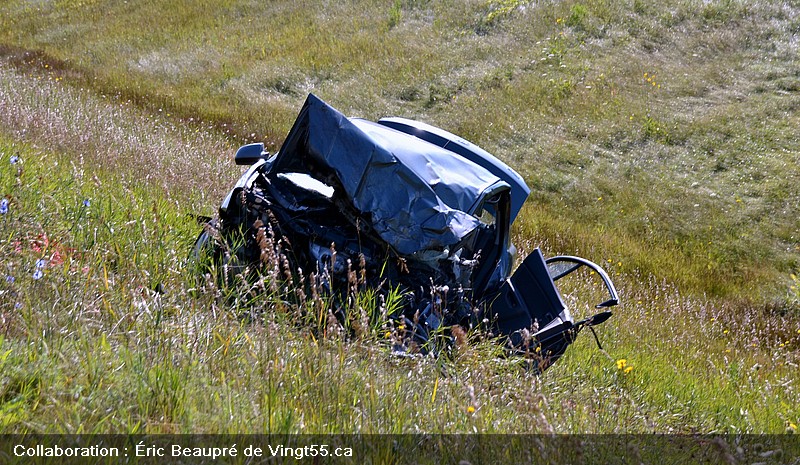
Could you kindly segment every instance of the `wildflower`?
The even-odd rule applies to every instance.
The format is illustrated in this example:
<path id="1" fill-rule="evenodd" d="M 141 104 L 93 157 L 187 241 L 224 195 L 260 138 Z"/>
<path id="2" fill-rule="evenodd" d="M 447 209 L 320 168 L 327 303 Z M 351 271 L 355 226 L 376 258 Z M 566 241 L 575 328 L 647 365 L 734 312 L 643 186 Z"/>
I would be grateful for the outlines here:
<path id="1" fill-rule="evenodd" d="M 84 207 L 89 208 L 91 204 L 89 199 L 84 199 L 82 203 Z"/>
<path id="2" fill-rule="evenodd" d="M 14 283 L 15 279 L 13 276 L 9 275 L 7 275 L 5 279 L 6 282 L 10 284 Z"/>
<path id="3" fill-rule="evenodd" d="M 40 280 L 43 276 L 43 270 L 46 266 L 48 262 L 45 258 L 41 258 L 35 261 L 35 269 L 32 276 L 34 280 Z"/>
<path id="4" fill-rule="evenodd" d="M 633 366 L 628 365 L 626 359 L 620 359 L 616 361 L 616 363 L 617 369 L 623 372 L 623 374 L 629 374 L 632 370 L 633 372 Z"/>
<path id="5" fill-rule="evenodd" d="M 797 431 L 798 426 L 794 423 L 790 422 L 787 429 L 792 433 L 798 432 Z"/>
<path id="6" fill-rule="evenodd" d="M 473 405 L 469 405 L 471 406 L 468 406 L 467 411 L 469 414 L 473 414 L 475 411 L 476 410 L 474 406 Z"/>
<path id="7" fill-rule="evenodd" d="M 8 199 L 4 198 L 5 199 L 0 200 L 0 214 L 7 214 L 9 209 L 8 206 L 9 204 Z"/>
<path id="8" fill-rule="evenodd" d="M 10 164 L 17 164 L 20 160 L 20 158 L 16 155 L 10 157 Z"/>

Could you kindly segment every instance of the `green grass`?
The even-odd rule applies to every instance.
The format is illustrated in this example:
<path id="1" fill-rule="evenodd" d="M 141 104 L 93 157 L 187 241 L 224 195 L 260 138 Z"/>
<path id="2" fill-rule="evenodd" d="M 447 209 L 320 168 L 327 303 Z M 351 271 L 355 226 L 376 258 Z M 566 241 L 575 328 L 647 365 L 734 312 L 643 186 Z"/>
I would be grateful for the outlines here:
<path id="1" fill-rule="evenodd" d="M 796 62 L 797 7 L 775 2 L 603 2 L 448 1 L 338 2 L 321 9 L 313 2 L 32 2 L 13 0 L 0 5 L 0 195 L 7 197 L 9 210 L 0 221 L 0 369 L 0 432 L 507 433 L 712 433 L 781 433 L 800 423 L 797 365 L 800 361 L 799 269 L 800 165 L 797 137 L 800 71 Z M 211 214 L 241 171 L 229 161 L 238 143 L 259 140 L 276 150 L 307 93 L 314 92 L 347 114 L 374 118 L 394 114 L 436 124 L 483 146 L 522 173 L 534 191 L 515 226 L 515 242 L 523 254 L 541 245 L 546 255 L 578 254 L 603 264 L 613 275 L 625 303 L 598 332 L 607 354 L 597 350 L 591 335 L 583 335 L 562 360 L 540 378 L 496 357 L 498 347 L 485 340 L 459 346 L 449 358 L 398 359 L 390 356 L 381 325 L 348 337 L 328 327 L 324 303 L 308 302 L 320 318 L 301 318 L 273 292 L 231 301 L 241 288 L 220 289 L 197 280 L 184 261 L 199 229 L 186 214 Z M 577 314 L 587 315 L 593 290 L 579 283 L 563 289 Z M 365 294 L 358 301 L 365 312 L 378 305 Z"/>
<path id="2" fill-rule="evenodd" d="M 796 190 L 799 163 L 795 152 L 799 79 L 790 44 L 797 27 L 791 7 L 771 3 L 689 2 L 626 5 L 603 2 L 534 4 L 530 2 L 397 2 L 388 8 L 379 2 L 356 2 L 319 10 L 311 4 L 246 5 L 235 2 L 189 2 L 138 7 L 116 2 L 58 2 L 47 4 L 18 1 L 6 4 L 1 39 L 9 46 L 44 52 L 17 62 L 48 77 L 63 75 L 69 81 L 147 108 L 206 122 L 233 134 L 238 141 L 264 140 L 276 150 L 306 93 L 313 91 L 347 113 L 374 118 L 390 114 L 415 117 L 443 126 L 485 147 L 523 172 L 535 190 L 536 213 L 571 224 L 588 223 L 643 243 L 644 251 L 628 255 L 628 245 L 588 232 L 575 239 L 623 255 L 624 263 L 676 262 L 676 270 L 656 270 L 644 264 L 643 271 L 661 273 L 684 289 L 701 294 L 745 296 L 780 307 L 789 284 L 788 275 L 798 269 Z M 641 256 L 650 249 L 668 247 L 660 257 Z M 150 23 L 153 33 L 142 36 L 139 24 Z M 706 276 L 697 283 L 697 269 L 706 269 Z M 5 54 L 20 55 L 19 48 Z"/>

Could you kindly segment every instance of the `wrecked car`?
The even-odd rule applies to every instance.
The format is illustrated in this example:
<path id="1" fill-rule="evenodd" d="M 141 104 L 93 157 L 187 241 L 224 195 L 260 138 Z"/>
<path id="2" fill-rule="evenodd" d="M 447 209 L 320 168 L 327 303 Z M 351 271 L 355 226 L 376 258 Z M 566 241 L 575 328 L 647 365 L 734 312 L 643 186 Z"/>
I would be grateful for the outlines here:
<path id="1" fill-rule="evenodd" d="M 388 317 L 401 322 L 407 336 L 404 350 L 414 347 L 427 352 L 433 336 L 457 325 L 466 328 L 483 325 L 515 354 L 537 354 L 537 369 L 544 369 L 558 359 L 581 330 L 606 321 L 619 300 L 614 285 L 600 266 L 583 258 L 564 256 L 545 259 L 538 247 L 514 270 L 516 250 L 511 243 L 510 228 L 531 191 L 520 175 L 492 155 L 464 139 L 424 123 L 395 117 L 373 121 L 347 117 L 314 95 L 309 96 L 277 154 L 268 154 L 261 143 L 245 145 L 236 152 L 235 163 L 249 166 L 222 203 L 217 218 L 210 220 L 195 244 L 195 253 L 206 253 L 227 275 L 261 267 L 266 255 L 277 255 L 290 273 L 313 274 L 313 281 L 335 297 L 338 289 L 347 289 L 357 269 L 360 285 L 384 292 L 398 288 L 403 294 L 403 306 Z M 555 283 L 584 266 L 599 276 L 608 298 L 596 306 L 602 312 L 575 322 Z M 347 310 L 333 303 L 339 313 Z"/>

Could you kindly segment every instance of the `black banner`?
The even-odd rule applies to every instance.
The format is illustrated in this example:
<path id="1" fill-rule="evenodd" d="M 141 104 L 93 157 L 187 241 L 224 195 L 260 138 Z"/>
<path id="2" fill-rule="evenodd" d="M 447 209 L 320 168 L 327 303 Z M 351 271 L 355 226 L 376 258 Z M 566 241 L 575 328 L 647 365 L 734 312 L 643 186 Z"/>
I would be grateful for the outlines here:
<path id="1" fill-rule="evenodd" d="M 479 435 L 140 435 L 0 435 L 0 464 L 296 464 L 372 464 L 403 465 L 443 464 L 464 465 L 493 464 L 693 464 L 718 464 L 723 465 L 746 464 L 800 464 L 800 435 Z"/>

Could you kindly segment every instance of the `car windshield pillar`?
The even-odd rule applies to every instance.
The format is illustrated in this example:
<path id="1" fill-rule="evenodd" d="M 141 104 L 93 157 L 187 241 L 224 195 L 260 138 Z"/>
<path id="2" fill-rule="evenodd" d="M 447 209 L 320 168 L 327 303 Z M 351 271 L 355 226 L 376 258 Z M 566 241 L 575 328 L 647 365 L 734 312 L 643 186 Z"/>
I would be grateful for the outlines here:
<path id="1" fill-rule="evenodd" d="M 488 232 L 493 233 L 488 243 L 480 250 L 481 258 L 481 265 L 473 276 L 473 288 L 482 291 L 486 291 L 497 267 L 506 257 L 510 242 L 509 220 L 511 207 L 510 193 L 508 189 L 504 189 L 493 196 L 485 199 L 481 209 L 490 212 L 494 217 L 494 225 L 482 225 Z"/>

